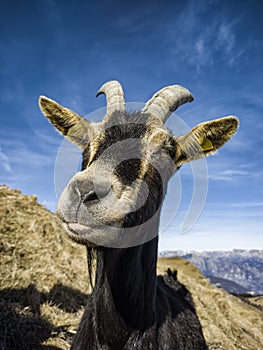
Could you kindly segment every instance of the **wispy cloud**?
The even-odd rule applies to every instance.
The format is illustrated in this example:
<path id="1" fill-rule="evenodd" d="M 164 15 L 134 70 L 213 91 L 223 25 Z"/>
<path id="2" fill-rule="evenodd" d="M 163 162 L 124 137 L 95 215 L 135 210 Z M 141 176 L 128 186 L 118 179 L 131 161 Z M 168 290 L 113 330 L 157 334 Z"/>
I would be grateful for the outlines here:
<path id="1" fill-rule="evenodd" d="M 227 205 L 228 207 L 237 208 L 245 208 L 243 209 L 252 208 L 263 208 L 263 202 L 255 201 L 257 202 L 251 202 L 245 201 L 247 202 L 229 203 Z"/>
<path id="2" fill-rule="evenodd" d="M 177 26 L 172 26 L 168 28 L 167 42 L 166 42 L 172 58 L 185 61 L 191 66 L 196 68 L 199 71 L 202 67 L 209 66 L 213 66 L 217 60 L 224 62 L 227 66 L 232 66 L 238 62 L 245 52 L 244 49 L 238 48 L 235 28 L 238 24 L 240 20 L 229 21 L 224 17 L 223 13 L 217 16 L 208 17 L 204 12 L 208 9 L 209 4 L 200 8 L 200 2 L 189 1 L 183 12 L 178 17 Z M 178 28 L 180 28 L 180 35 L 178 35 Z"/>
<path id="3" fill-rule="evenodd" d="M 216 181 L 231 181 L 236 180 L 237 177 L 253 177 L 256 175 L 246 170 L 231 169 L 227 169 L 229 170 L 224 170 L 218 173 L 210 173 L 209 176 L 210 179 Z"/>
<path id="4" fill-rule="evenodd" d="M 46 131 L 41 130 L 41 131 L 38 129 L 34 129 L 33 131 L 38 141 L 39 146 L 40 145 L 44 145 L 45 149 L 48 147 L 49 151 L 53 151 L 51 150 L 57 151 L 57 150 L 63 139 L 61 138 L 59 138 L 58 134 L 53 136 L 49 135 Z"/>
<path id="5" fill-rule="evenodd" d="M 2 151 L 1 146 L 0 149 L 0 163 L 5 172 L 11 173 L 13 172 L 11 166 L 10 161 L 7 155 Z"/>
<path id="6" fill-rule="evenodd" d="M 20 141 L 10 140 L 6 140 L 5 146 L 6 150 L 4 154 L 0 147 L 0 163 L 5 171 L 1 173 L 0 178 L 0 182 L 8 184 L 16 182 L 24 182 L 26 181 L 30 183 L 32 179 L 36 180 L 41 173 L 43 169 L 48 169 L 52 167 L 55 159 L 55 155 L 50 157 L 50 154 L 45 154 L 41 153 L 36 149 L 30 148 L 29 149 L 27 145 Z"/>
<path id="7" fill-rule="evenodd" d="M 263 171 L 256 166 L 252 164 L 240 164 L 241 158 L 237 158 L 235 162 L 233 159 L 231 163 L 231 158 L 224 157 L 224 158 L 217 162 L 217 164 L 212 164 L 209 168 L 209 178 L 214 181 L 234 181 L 243 180 L 247 181 L 249 180 L 253 180 L 257 181 L 261 179 L 263 175 Z"/>

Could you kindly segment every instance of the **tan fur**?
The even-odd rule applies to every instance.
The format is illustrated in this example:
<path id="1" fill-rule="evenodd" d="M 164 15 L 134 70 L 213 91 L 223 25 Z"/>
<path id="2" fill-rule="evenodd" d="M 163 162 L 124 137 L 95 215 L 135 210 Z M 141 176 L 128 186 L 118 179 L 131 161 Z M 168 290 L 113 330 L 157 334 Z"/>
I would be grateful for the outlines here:
<path id="1" fill-rule="evenodd" d="M 43 113 L 50 121 L 59 132 L 65 136 L 72 142 L 82 147 L 88 134 L 89 127 L 90 123 L 85 119 L 81 116 L 67 108 L 61 106 L 54 101 L 42 95 L 39 100 L 39 104 L 41 109 Z"/>
<path id="2" fill-rule="evenodd" d="M 222 118 L 202 123 L 193 128 L 190 132 L 184 135 L 177 138 L 176 140 L 181 148 L 182 152 L 185 156 L 185 159 L 181 160 L 179 165 L 180 165 L 186 162 L 204 157 L 214 153 L 218 149 L 226 143 L 234 134 L 238 126 L 238 119 L 233 116 L 230 116 Z M 214 147 L 206 149 L 206 147 L 201 147 L 208 144 Z"/>

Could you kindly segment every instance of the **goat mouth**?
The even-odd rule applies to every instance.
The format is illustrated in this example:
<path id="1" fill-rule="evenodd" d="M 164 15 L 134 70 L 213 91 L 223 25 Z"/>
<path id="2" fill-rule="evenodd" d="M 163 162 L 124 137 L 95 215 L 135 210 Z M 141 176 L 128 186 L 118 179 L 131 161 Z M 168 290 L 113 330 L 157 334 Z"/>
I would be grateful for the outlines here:
<path id="1" fill-rule="evenodd" d="M 68 229 L 74 233 L 76 233 L 82 236 L 83 235 L 84 235 L 89 231 L 90 231 L 91 228 L 89 226 L 85 225 L 75 222 L 71 222 L 67 223 L 67 225 Z"/>
<path id="2" fill-rule="evenodd" d="M 81 244 L 90 245 L 94 245 L 86 239 L 87 235 L 89 232 L 90 234 L 91 227 L 75 222 L 68 222 L 70 223 L 63 222 L 63 225 L 69 237 L 76 242 Z"/>

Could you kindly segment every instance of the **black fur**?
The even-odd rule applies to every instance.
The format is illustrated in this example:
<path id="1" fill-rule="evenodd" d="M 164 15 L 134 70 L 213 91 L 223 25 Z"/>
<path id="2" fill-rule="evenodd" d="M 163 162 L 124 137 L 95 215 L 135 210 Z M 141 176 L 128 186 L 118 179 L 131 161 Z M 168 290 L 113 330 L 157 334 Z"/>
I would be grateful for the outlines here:
<path id="1" fill-rule="evenodd" d="M 95 284 L 72 345 L 72 350 L 192 350 L 203 350 L 207 349 L 201 328 L 190 293 L 176 278 L 177 274 L 169 270 L 166 276 L 156 276 L 158 237 L 156 237 L 139 246 L 121 249 L 100 247 L 88 248 L 88 262 L 90 281 L 92 276 L 94 253 L 97 260 Z M 136 113 L 131 116 L 116 113 L 110 121 L 105 133 L 98 137 L 98 148 L 94 159 L 98 158 L 108 147 L 121 140 L 133 138 L 138 139 L 142 138 L 146 131 L 146 126 L 142 123 L 147 116 Z M 136 211 L 126 215 L 123 221 L 122 227 L 134 228 L 134 235 L 138 234 L 135 227 L 146 222 L 160 209 L 167 184 L 163 184 L 161 176 L 149 163 L 143 179 L 149 186 L 149 195 L 144 205 Z M 119 164 L 116 170 L 116 174 L 123 184 L 131 184 L 139 175 L 144 158 L 139 156 L 138 159 L 131 159 Z M 83 153 L 83 170 L 87 165 L 90 157 L 88 145 Z M 154 230 L 158 231 L 159 215 L 157 216 Z M 170 175 L 171 169 L 167 169 L 167 182 Z M 169 145 L 162 145 L 169 153 Z M 127 124 L 123 124 L 123 120 L 127 117 Z M 172 145 L 173 153 L 176 145 Z M 144 235 L 149 234 L 145 229 Z"/>
<path id="2" fill-rule="evenodd" d="M 170 271 L 164 276 L 156 276 L 156 266 L 158 237 L 140 246 L 124 249 L 105 248 L 101 247 L 96 247 L 97 261 L 96 279 L 94 288 L 84 312 L 82 319 L 72 345 L 72 350 L 129 350 L 133 349 L 178 350 L 203 350 L 207 349 L 200 324 L 198 320 L 190 293 L 176 278 L 176 273 Z"/>

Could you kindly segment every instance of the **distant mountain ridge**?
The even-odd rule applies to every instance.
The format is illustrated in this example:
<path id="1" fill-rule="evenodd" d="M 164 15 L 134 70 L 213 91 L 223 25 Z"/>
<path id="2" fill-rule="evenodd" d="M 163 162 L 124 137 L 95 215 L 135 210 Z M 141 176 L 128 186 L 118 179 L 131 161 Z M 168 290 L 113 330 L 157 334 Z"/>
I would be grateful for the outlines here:
<path id="1" fill-rule="evenodd" d="M 262 276 L 263 266 L 263 250 L 255 250 L 257 249 L 249 250 L 235 249 L 230 251 L 205 251 L 201 252 L 197 251 L 165 251 L 158 254 L 162 257 L 172 257 L 177 256 L 185 258 L 198 267 L 203 274 L 210 279 L 211 283 L 215 284 L 232 293 L 240 293 L 263 294 L 263 280 Z"/>

